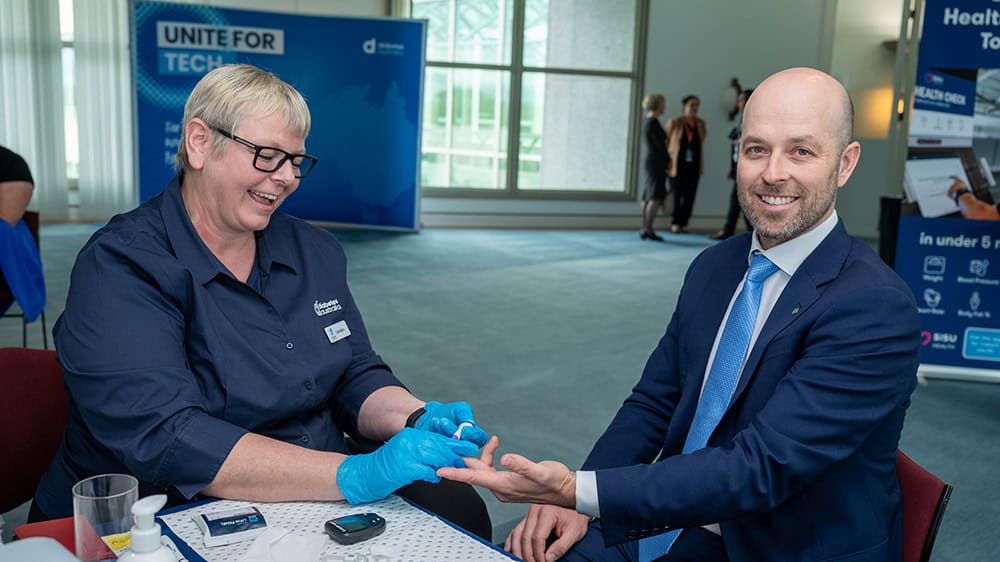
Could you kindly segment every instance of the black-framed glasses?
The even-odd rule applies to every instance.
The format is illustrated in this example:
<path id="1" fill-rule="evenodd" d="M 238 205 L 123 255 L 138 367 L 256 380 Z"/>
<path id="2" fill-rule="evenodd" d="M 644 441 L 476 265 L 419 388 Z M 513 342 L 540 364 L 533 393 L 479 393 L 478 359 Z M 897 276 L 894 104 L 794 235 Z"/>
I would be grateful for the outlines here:
<path id="1" fill-rule="evenodd" d="M 273 172 L 277 170 L 287 161 L 291 162 L 295 177 L 300 179 L 306 177 L 311 171 L 318 160 L 314 157 L 306 154 L 293 154 L 275 147 L 261 146 L 235 135 L 228 131 L 217 127 L 211 127 L 218 133 L 253 150 L 254 151 L 253 168 L 263 172 Z"/>

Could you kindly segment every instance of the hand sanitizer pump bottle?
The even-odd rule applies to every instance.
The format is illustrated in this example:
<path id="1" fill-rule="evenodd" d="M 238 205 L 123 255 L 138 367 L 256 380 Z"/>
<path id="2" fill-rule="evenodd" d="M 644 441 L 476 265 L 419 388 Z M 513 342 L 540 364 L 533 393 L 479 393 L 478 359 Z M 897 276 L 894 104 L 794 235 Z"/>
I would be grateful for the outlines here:
<path id="1" fill-rule="evenodd" d="M 130 546 L 118 558 L 118 562 L 177 562 L 177 557 L 173 551 L 161 543 L 161 527 L 154 519 L 155 513 L 165 506 L 167 499 L 166 495 L 156 494 L 142 499 L 134 503 L 131 509 L 134 519 L 134 525 L 130 531 Z"/>

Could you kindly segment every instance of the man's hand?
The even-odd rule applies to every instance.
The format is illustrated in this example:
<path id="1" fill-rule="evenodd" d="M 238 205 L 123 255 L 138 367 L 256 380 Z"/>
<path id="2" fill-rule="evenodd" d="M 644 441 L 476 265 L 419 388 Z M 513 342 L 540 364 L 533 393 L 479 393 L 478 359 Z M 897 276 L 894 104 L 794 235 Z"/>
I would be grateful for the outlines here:
<path id="1" fill-rule="evenodd" d="M 514 528 L 504 543 L 504 549 L 529 562 L 550 562 L 561 557 L 586 534 L 590 518 L 572 510 L 554 506 L 533 504 L 528 513 Z M 546 548 L 546 542 L 553 532 L 558 539 Z"/>
<path id="2" fill-rule="evenodd" d="M 947 195 L 950 199 L 955 200 L 955 192 L 961 189 L 966 188 L 967 190 L 967 186 L 964 181 L 956 176 L 950 176 L 954 181 L 948 188 Z"/>
<path id="3" fill-rule="evenodd" d="M 493 454 L 500 443 L 494 435 L 483 449 L 480 459 L 466 459 L 467 469 L 445 467 L 438 469 L 437 475 L 443 478 L 459 481 L 487 488 L 502 502 L 550 504 L 575 509 L 575 485 L 576 475 L 563 464 L 555 461 L 545 461 L 535 463 L 522 456 L 515 454 L 504 454 L 500 463 L 508 472 L 496 471 L 492 465 Z"/>

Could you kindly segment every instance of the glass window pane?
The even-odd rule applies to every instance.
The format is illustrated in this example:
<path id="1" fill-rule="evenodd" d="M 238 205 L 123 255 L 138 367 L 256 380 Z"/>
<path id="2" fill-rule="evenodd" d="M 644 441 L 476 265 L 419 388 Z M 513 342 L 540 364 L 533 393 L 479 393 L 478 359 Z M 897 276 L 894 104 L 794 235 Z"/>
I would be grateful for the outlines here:
<path id="1" fill-rule="evenodd" d="M 625 188 L 631 91 L 631 80 L 622 78 L 524 73 L 520 121 L 518 189 L 575 190 L 624 192 Z"/>
<path id="2" fill-rule="evenodd" d="M 72 47 L 61 47 L 64 112 L 64 128 L 66 156 L 66 171 L 68 179 L 74 180 L 79 178 L 79 142 L 77 110 L 74 97 L 75 87 L 75 66 L 74 62 L 75 52 Z"/>
<path id="3" fill-rule="evenodd" d="M 59 8 L 60 14 L 59 19 L 61 40 L 64 42 L 72 42 L 74 38 L 73 0 L 59 0 Z"/>
<path id="4" fill-rule="evenodd" d="M 562 68 L 619 71 L 632 71 L 635 29 L 636 0 L 525 0 L 524 61 L 526 67 Z"/>
<path id="5" fill-rule="evenodd" d="M 510 61 L 510 42 L 514 0 L 412 0 L 411 18 L 428 20 L 426 60 L 438 62 L 453 62 L 509 65 Z"/>
<path id="6" fill-rule="evenodd" d="M 510 73 L 505 71 L 428 67 L 426 70 L 423 115 L 421 184 L 426 187 L 505 188 L 506 153 L 508 140 L 509 88 Z"/>

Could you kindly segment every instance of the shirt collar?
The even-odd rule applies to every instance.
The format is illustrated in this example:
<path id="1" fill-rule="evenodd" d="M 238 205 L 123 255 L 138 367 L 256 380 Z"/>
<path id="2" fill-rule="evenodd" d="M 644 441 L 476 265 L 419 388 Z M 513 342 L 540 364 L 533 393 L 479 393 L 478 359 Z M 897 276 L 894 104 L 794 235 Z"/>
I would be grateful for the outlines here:
<path id="1" fill-rule="evenodd" d="M 838 220 L 838 215 L 835 209 L 829 217 L 812 229 L 790 240 L 784 242 L 767 250 L 762 249 L 756 233 L 754 233 L 748 257 L 748 262 L 755 251 L 759 251 L 786 274 L 792 276 L 806 259 L 836 227 Z"/>
<path id="2" fill-rule="evenodd" d="M 208 248 L 197 233 L 184 205 L 180 187 L 183 174 L 178 174 L 169 183 L 162 196 L 160 209 L 169 241 L 175 255 L 192 273 L 199 284 L 204 284 L 220 274 L 232 276 L 227 269 Z M 280 263 L 295 271 L 298 254 L 290 247 L 289 236 L 276 235 L 272 226 L 279 217 L 275 212 L 265 230 L 255 233 L 257 245 L 257 258 L 262 272 L 269 272 L 273 263 Z M 280 221 L 284 227 L 285 221 Z"/>

